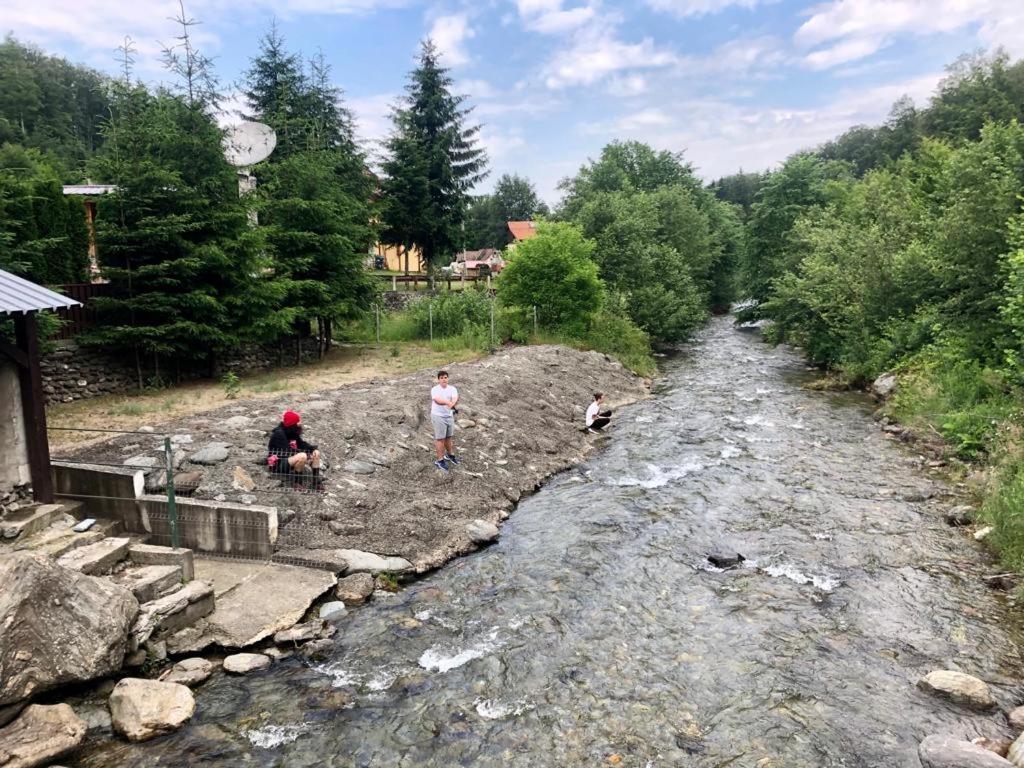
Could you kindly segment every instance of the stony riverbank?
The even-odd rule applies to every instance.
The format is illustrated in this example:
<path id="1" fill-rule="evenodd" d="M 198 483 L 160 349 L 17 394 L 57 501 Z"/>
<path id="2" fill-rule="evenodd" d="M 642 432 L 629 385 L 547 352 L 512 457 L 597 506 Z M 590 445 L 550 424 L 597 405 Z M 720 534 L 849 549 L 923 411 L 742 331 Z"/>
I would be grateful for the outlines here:
<path id="1" fill-rule="evenodd" d="M 194 487 L 192 497 L 277 507 L 280 521 L 279 552 L 321 563 L 343 562 L 345 549 L 401 558 L 419 573 L 472 549 L 506 516 L 522 494 L 535 490 L 546 478 L 581 461 L 597 440 L 583 430 L 583 412 L 595 390 L 606 391 L 613 406 L 646 397 L 650 384 L 604 354 L 548 345 L 505 349 L 485 359 L 450 366 L 451 378 L 461 397 L 455 442 L 463 464 L 449 476 L 435 468 L 428 408 L 435 371 L 265 400 L 239 401 L 216 410 L 154 426 L 154 439 L 130 434 L 77 451 L 69 458 L 148 467 L 147 485 L 161 487 L 161 434 L 173 435 L 178 472 Z M 319 446 L 329 463 L 324 494 L 298 494 L 265 471 L 266 438 L 286 408 L 302 413 L 306 440 Z"/>

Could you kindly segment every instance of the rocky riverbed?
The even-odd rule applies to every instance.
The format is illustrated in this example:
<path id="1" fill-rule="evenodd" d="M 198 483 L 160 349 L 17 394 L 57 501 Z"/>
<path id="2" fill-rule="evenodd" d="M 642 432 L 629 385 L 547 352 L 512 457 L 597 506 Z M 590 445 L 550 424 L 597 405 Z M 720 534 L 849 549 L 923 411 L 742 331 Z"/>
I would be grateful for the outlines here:
<path id="1" fill-rule="evenodd" d="M 193 497 L 275 506 L 282 520 L 278 550 L 309 561 L 330 562 L 343 559 L 339 550 L 358 550 L 402 558 L 422 573 L 494 536 L 494 529 L 520 498 L 553 474 L 581 461 L 598 439 L 583 432 L 583 413 L 595 390 L 606 391 L 613 406 L 646 397 L 649 384 L 606 355 L 554 346 L 508 348 L 479 361 L 452 365 L 449 370 L 461 397 L 455 442 L 463 464 L 449 475 L 435 469 L 428 394 L 435 381 L 434 371 L 298 395 L 284 394 L 273 400 L 243 401 L 194 417 L 145 427 L 155 435 L 127 435 L 78 450 L 66 458 L 144 467 L 149 487 L 161 488 L 163 434 L 172 436 L 180 487 L 194 487 Z M 297 493 L 265 470 L 267 437 L 285 409 L 295 409 L 303 415 L 304 438 L 320 447 L 327 461 L 325 494 Z"/>

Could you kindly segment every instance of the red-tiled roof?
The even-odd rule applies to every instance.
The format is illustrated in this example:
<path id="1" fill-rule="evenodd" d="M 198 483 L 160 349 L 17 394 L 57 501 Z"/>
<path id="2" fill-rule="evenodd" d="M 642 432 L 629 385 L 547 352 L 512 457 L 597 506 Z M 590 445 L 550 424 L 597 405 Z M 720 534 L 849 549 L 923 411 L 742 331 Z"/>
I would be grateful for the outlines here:
<path id="1" fill-rule="evenodd" d="M 536 222 L 530 221 L 508 221 L 507 225 L 516 242 L 532 238 L 537 235 L 536 226 Z"/>

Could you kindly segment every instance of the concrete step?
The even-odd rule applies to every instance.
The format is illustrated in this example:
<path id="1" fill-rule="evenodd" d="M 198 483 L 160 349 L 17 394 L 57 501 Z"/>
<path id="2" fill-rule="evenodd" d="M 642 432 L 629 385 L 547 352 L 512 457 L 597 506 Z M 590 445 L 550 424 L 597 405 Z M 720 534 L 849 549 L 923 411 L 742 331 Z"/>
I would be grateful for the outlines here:
<path id="1" fill-rule="evenodd" d="M 140 604 L 148 603 L 179 589 L 182 585 L 182 568 L 178 565 L 152 565 L 148 566 L 130 567 L 120 573 L 113 576 L 111 580 L 130 589 Z"/>
<path id="2" fill-rule="evenodd" d="M 215 598 L 213 586 L 203 581 L 192 581 L 179 589 L 155 600 L 142 604 L 131 632 L 132 650 L 136 650 L 144 643 L 150 640 L 156 640 L 189 626 L 213 612 L 215 605 Z"/>
<path id="3" fill-rule="evenodd" d="M 128 552 L 131 542 L 128 538 L 115 538 L 102 539 L 96 543 L 76 548 L 58 558 L 57 563 L 63 567 L 90 575 L 102 574 L 110 570 L 114 565 L 128 556 Z"/>
<path id="4" fill-rule="evenodd" d="M 176 565 L 181 568 L 183 582 L 190 582 L 194 577 L 193 553 L 191 549 L 187 549 L 145 544 L 133 544 L 128 551 L 128 556 L 133 563 L 140 565 Z"/>
<path id="5" fill-rule="evenodd" d="M 0 537 L 7 539 L 26 537 L 44 530 L 54 523 L 63 520 L 64 514 L 64 507 L 60 504 L 46 504 L 23 507 L 7 514 L 0 522 Z"/>

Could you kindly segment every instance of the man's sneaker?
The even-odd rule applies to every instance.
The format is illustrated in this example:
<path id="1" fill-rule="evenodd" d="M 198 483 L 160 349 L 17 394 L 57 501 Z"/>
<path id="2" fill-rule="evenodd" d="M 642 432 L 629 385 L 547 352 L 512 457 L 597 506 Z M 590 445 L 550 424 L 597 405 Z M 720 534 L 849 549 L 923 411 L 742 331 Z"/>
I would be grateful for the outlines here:
<path id="1" fill-rule="evenodd" d="M 458 466 L 461 462 L 456 456 L 445 453 L 445 460 L 450 463 Z"/>
<path id="2" fill-rule="evenodd" d="M 439 469 L 445 472 L 449 472 L 450 471 L 445 461 L 445 459 L 441 459 L 434 462 L 434 466 Z"/>

